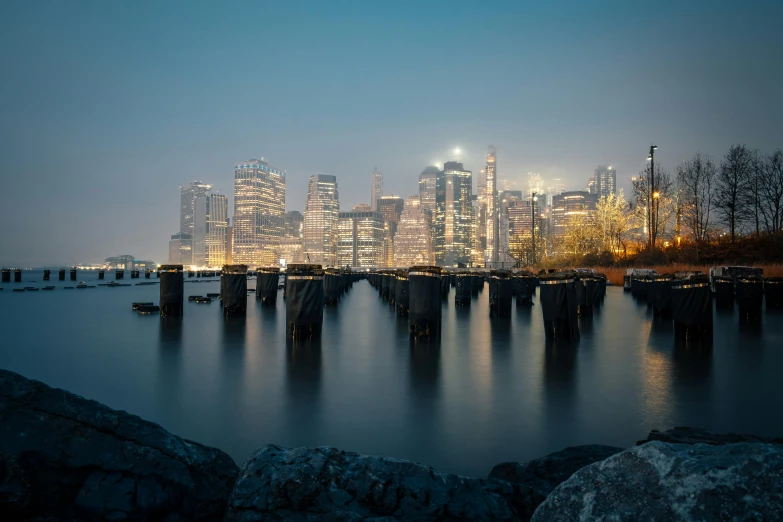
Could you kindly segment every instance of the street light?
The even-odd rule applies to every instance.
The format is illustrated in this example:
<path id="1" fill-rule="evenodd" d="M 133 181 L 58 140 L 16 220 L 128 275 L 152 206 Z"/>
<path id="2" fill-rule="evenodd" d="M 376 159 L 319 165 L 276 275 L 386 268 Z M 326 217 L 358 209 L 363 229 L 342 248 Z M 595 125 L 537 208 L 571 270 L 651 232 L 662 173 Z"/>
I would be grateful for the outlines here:
<path id="1" fill-rule="evenodd" d="M 648 157 L 647 159 L 650 161 L 650 196 L 648 200 L 648 216 L 649 238 L 649 249 L 652 250 L 655 245 L 655 241 L 657 222 L 655 204 L 655 199 L 659 197 L 660 194 L 655 190 L 654 165 L 654 155 L 655 151 L 658 147 L 655 145 L 651 145 Z"/>
<path id="2" fill-rule="evenodd" d="M 536 254 L 535 247 L 535 203 L 537 200 L 537 193 L 532 191 L 531 214 L 531 222 L 532 244 L 532 265 L 535 265 L 535 258 Z"/>

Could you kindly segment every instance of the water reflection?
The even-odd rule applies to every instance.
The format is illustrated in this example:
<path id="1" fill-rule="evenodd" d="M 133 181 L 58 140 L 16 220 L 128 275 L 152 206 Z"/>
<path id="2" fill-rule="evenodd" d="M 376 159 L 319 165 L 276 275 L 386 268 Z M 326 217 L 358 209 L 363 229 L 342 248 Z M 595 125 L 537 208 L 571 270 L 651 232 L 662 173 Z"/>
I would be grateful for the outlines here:
<path id="1" fill-rule="evenodd" d="M 438 419 L 440 396 L 440 367 L 441 349 L 438 341 L 411 341 L 409 351 L 409 377 L 411 406 L 414 419 L 413 426 L 431 426 L 438 423 Z"/>
<path id="2" fill-rule="evenodd" d="M 285 416 L 291 427 L 290 431 L 296 440 L 293 444 L 304 445 L 318 440 L 321 428 L 322 348 L 321 337 L 310 339 L 293 340 L 289 338 L 286 342 L 286 389 L 287 405 Z"/>
<path id="3" fill-rule="evenodd" d="M 182 354 L 182 317 L 161 317 L 159 321 L 158 352 L 158 394 L 160 398 L 157 405 L 161 418 L 167 418 L 170 413 L 178 411 L 181 406 L 181 396 L 182 388 L 181 384 Z"/>
<path id="4" fill-rule="evenodd" d="M 544 413 L 547 436 L 560 447 L 569 438 L 568 434 L 578 422 L 576 418 L 576 366 L 577 344 L 555 339 L 546 339 L 543 363 L 544 385 Z"/>

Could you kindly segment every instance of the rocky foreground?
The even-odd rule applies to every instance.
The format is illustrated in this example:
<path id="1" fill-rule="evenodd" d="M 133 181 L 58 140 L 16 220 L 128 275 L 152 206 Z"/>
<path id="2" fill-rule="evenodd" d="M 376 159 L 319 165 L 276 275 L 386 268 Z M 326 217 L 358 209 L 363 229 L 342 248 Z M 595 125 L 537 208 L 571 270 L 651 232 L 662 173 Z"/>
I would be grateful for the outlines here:
<path id="1" fill-rule="evenodd" d="M 713 433 L 691 428 L 655 431 L 631 449 L 592 445 L 569 448 L 526 463 L 503 463 L 494 467 L 487 478 L 472 478 L 440 473 L 427 466 L 397 459 L 360 455 L 331 448 L 287 448 L 275 445 L 262 446 L 240 469 L 225 452 L 176 437 L 151 422 L 0 369 L 0 520 L 70 521 L 75 520 L 237 521 L 302 521 L 553 520 L 657 520 L 783 520 L 783 439 Z"/>

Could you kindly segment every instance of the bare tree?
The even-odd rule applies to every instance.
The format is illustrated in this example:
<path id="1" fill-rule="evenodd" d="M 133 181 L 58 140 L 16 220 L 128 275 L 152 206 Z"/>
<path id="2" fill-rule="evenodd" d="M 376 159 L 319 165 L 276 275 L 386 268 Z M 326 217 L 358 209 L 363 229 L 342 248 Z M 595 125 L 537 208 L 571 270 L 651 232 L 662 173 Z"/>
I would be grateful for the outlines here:
<path id="1" fill-rule="evenodd" d="M 729 228 L 731 241 L 734 242 L 737 233 L 745 217 L 746 194 L 748 193 L 749 181 L 753 167 L 753 151 L 744 145 L 732 145 L 723 159 L 715 181 L 716 189 L 714 203 L 717 214 L 725 225 Z"/>
<path id="2" fill-rule="evenodd" d="M 775 237 L 783 231 L 783 151 L 778 150 L 760 161 L 760 213 L 763 218 L 766 230 Z"/>
<path id="3" fill-rule="evenodd" d="M 715 179 L 718 169 L 710 157 L 697 153 L 694 157 L 683 164 L 678 176 L 678 182 L 682 191 L 682 220 L 685 227 L 692 235 L 697 248 L 696 256 L 698 261 L 698 244 L 706 240 L 710 229 L 710 218 L 713 205 Z"/>
<path id="4" fill-rule="evenodd" d="M 657 238 L 665 232 L 667 223 L 675 211 L 674 185 L 670 174 L 660 167 L 656 167 L 654 186 L 650 187 L 650 166 L 649 163 L 637 178 L 632 179 L 633 201 L 633 209 L 638 216 L 643 218 L 648 234 L 652 248 L 656 248 Z"/>

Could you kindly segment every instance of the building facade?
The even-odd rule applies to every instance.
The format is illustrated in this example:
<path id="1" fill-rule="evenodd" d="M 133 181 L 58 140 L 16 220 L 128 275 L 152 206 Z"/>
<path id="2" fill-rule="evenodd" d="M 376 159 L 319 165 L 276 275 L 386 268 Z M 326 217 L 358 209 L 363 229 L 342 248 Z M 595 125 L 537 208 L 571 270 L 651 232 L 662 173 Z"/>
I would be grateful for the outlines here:
<path id="1" fill-rule="evenodd" d="M 441 266 L 466 266 L 470 261 L 472 214 L 472 172 L 464 169 L 462 163 L 456 162 L 445 162 L 444 170 L 439 173 L 436 179 L 436 204 L 433 245 L 436 263 Z"/>
<path id="2" fill-rule="evenodd" d="M 384 230 L 382 217 L 379 213 L 366 209 L 355 210 L 339 213 L 338 236 L 338 263 L 340 267 L 347 266 L 358 268 L 368 268 L 381 266 L 383 252 Z"/>
<path id="3" fill-rule="evenodd" d="M 596 168 L 593 178 L 595 187 L 595 194 L 597 194 L 599 198 L 611 195 L 616 194 L 616 170 L 610 165 L 604 165 Z"/>
<path id="4" fill-rule="evenodd" d="M 580 226 L 584 226 L 595 212 L 598 199 L 598 195 L 592 194 L 586 191 L 568 191 L 552 197 L 551 216 L 552 234 L 556 237 L 563 237 L 567 234 L 569 227 Z"/>
<path id="5" fill-rule="evenodd" d="M 416 265 L 434 265 L 434 257 L 432 246 L 429 221 L 421 205 L 421 200 L 420 196 L 411 195 L 408 199 L 401 214 L 393 244 L 394 253 L 393 262 L 393 267 L 405 268 Z"/>
<path id="6" fill-rule="evenodd" d="M 486 224 L 486 230 L 485 235 L 486 239 L 485 266 L 494 267 L 498 260 L 499 243 L 498 236 L 498 217 L 497 194 L 496 157 L 496 150 L 494 146 L 489 146 L 486 161 L 485 173 L 486 181 L 486 216 L 485 220 Z"/>
<path id="7" fill-rule="evenodd" d="M 339 209 L 339 197 L 336 176 L 320 174 L 310 177 L 303 224 L 304 254 L 305 262 L 321 264 L 325 266 L 337 266 L 338 229 Z"/>
<path id="8" fill-rule="evenodd" d="M 179 241 L 184 241 L 182 234 L 191 238 L 192 243 L 189 248 L 184 248 L 180 250 L 181 264 L 188 265 L 194 264 L 194 257 L 197 251 L 201 252 L 205 252 L 205 244 L 203 243 L 204 235 L 199 236 L 203 241 L 198 247 L 194 244 L 197 238 L 197 228 L 203 228 L 205 225 L 205 214 L 206 198 L 212 189 L 212 185 L 204 183 L 200 181 L 193 181 L 190 184 L 180 187 L 181 197 L 180 222 L 180 237 Z"/>
<path id="9" fill-rule="evenodd" d="M 436 189 L 437 177 L 440 171 L 437 167 L 431 166 L 427 166 L 419 177 L 419 194 L 421 201 L 421 208 L 426 212 L 434 213 L 436 206 Z"/>
<path id="10" fill-rule="evenodd" d="M 168 260 L 169 264 L 181 264 L 189 267 L 192 263 L 192 250 L 193 240 L 192 235 L 188 234 L 178 233 L 171 236 L 169 243 L 169 253 Z"/>
<path id="11" fill-rule="evenodd" d="M 228 223 L 227 206 L 227 197 L 222 194 L 213 194 L 209 195 L 207 202 L 206 225 L 206 259 L 204 264 L 197 266 L 220 267 L 227 263 L 226 252 Z"/>
<path id="12" fill-rule="evenodd" d="M 284 233 L 285 196 L 286 192 L 286 172 L 272 167 L 263 158 L 249 160 L 234 167 L 234 216 L 232 246 L 232 257 L 234 263 L 252 266 L 269 266 L 278 264 L 278 257 L 276 251 Z"/>
<path id="13" fill-rule="evenodd" d="M 290 264 L 301 263 L 305 261 L 303 257 L 303 239 L 300 237 L 285 236 L 280 242 L 278 253 L 281 266 L 286 266 Z"/>
<path id="14" fill-rule="evenodd" d="M 377 208 L 377 201 L 383 197 L 383 174 L 375 169 L 372 175 L 371 184 L 371 201 L 370 206 L 372 211 L 375 211 Z"/>

